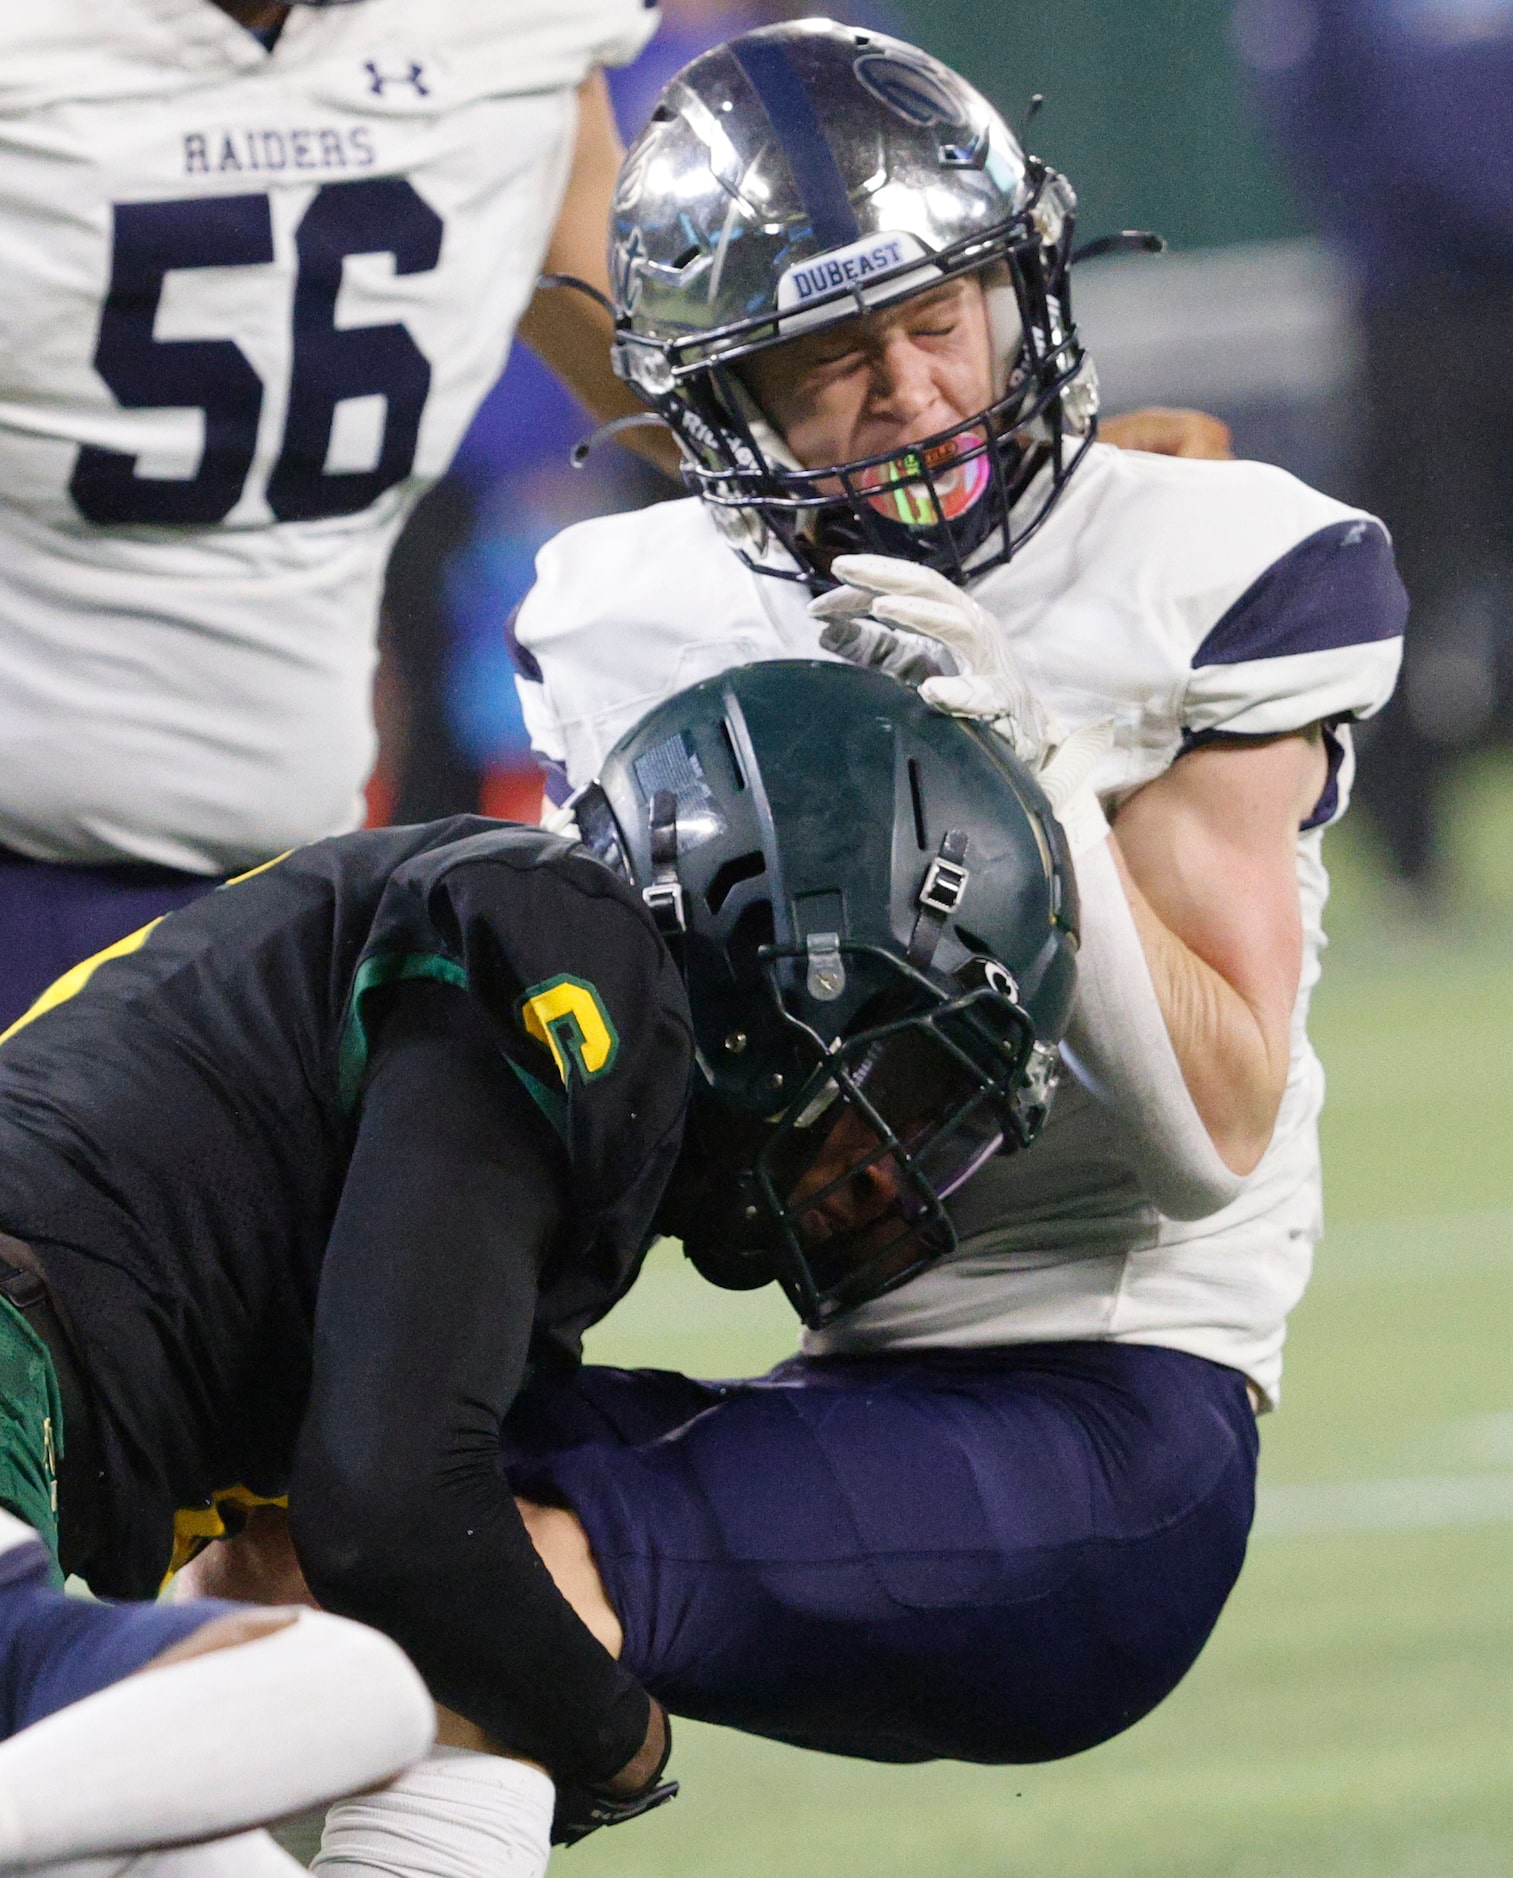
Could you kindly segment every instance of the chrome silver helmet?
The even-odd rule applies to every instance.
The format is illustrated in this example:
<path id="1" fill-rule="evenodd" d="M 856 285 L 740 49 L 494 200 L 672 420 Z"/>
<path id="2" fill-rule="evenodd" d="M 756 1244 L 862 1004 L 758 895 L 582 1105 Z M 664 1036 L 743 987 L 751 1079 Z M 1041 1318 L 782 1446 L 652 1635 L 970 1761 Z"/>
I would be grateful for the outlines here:
<path id="1" fill-rule="evenodd" d="M 1067 279 L 1075 195 L 1061 175 L 1025 152 L 997 112 L 957 74 L 916 48 L 887 36 L 814 19 L 748 31 L 695 60 L 668 83 L 617 181 L 609 256 L 616 303 L 616 370 L 680 437 L 688 480 L 746 561 L 763 572 L 822 583 L 837 552 L 864 550 L 907 556 L 960 581 L 1008 557 L 1043 521 L 1095 432 L 1097 385 L 1072 323 Z M 739 365 L 762 350 L 975 271 L 983 280 L 999 364 L 993 401 L 966 423 L 883 456 L 807 469 L 798 463 L 753 396 Z M 798 565 L 773 565 L 774 541 Z"/>

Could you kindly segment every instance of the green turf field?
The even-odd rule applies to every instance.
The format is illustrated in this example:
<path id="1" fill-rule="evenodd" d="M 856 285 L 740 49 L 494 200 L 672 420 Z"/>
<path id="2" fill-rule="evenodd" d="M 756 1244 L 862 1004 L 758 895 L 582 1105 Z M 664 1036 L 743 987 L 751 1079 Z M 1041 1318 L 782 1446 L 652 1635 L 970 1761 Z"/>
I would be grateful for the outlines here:
<path id="1" fill-rule="evenodd" d="M 1262 1518 L 1245 1577 L 1204 1659 L 1167 1705 L 1121 1740 L 1070 1763 L 1020 1770 L 886 1769 L 829 1760 L 690 1725 L 680 1727 L 676 1767 L 685 1791 L 674 1807 L 564 1855 L 569 1878 L 1041 1878 L 1508 1878 L 1513 1870 L 1513 1092 L 1513 775 L 1486 769 L 1463 791 L 1462 909 L 1445 933 L 1408 928 L 1373 887 L 1369 853 L 1347 846 L 1329 856 L 1339 884 L 1314 1032 L 1331 1081 L 1325 1128 L 1329 1231 L 1314 1287 L 1293 1322 L 1285 1407 L 1264 1425 Z M 786 1306 L 709 1291 L 673 1259 L 661 1259 L 591 1343 L 594 1357 L 730 1374 L 759 1367 L 791 1344 Z"/>

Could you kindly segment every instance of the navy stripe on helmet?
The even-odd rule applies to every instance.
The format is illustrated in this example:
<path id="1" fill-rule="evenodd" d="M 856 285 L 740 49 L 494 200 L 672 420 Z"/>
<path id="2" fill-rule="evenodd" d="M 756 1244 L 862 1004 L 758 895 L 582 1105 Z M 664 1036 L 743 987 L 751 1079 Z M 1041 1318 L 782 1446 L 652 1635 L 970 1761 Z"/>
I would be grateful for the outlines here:
<path id="1" fill-rule="evenodd" d="M 788 47 L 780 40 L 752 36 L 734 41 L 729 48 L 752 86 L 778 138 L 818 243 L 827 249 L 846 245 L 859 239 L 861 232 L 848 198 L 847 186 L 807 87 L 793 65 Z"/>

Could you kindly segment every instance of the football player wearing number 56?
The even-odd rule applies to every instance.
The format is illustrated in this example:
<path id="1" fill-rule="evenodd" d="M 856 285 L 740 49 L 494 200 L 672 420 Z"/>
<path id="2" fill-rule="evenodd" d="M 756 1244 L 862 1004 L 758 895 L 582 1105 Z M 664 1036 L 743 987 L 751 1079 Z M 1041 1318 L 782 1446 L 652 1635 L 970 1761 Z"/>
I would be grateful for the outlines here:
<path id="1" fill-rule="evenodd" d="M 633 59 L 658 19 L 645 0 L 368 0 L 346 6 L 259 0 L 57 0 L 5 9 L 0 28 L 0 855 L 0 1028 L 65 967 L 220 879 L 300 842 L 354 826 L 375 750 L 370 700 L 380 586 L 390 546 L 418 496 L 442 470 L 503 363 L 516 325 L 601 418 L 634 408 L 608 367 L 608 317 L 586 296 L 535 288 L 542 265 L 602 281 L 604 228 L 619 149 L 599 67 Z"/>

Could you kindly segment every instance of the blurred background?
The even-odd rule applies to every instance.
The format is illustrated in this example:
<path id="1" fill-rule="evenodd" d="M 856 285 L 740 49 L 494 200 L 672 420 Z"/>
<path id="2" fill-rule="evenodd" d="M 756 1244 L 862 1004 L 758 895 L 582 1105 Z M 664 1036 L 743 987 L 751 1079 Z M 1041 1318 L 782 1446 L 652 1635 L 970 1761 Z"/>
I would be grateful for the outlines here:
<path id="1" fill-rule="evenodd" d="M 1389 521 L 1414 603 L 1405 680 L 1393 707 L 1363 735 L 1357 810 L 1330 840 L 1332 940 L 1314 1031 L 1331 1083 L 1325 1121 L 1328 1230 L 1316 1283 L 1294 1321 L 1285 1408 L 1264 1425 L 1262 1510 L 1248 1571 L 1210 1649 L 1177 1695 L 1126 1737 L 1072 1763 L 1016 1770 L 886 1769 L 836 1762 L 689 1726 L 680 1730 L 678 1805 L 568 1855 L 575 1878 L 743 1878 L 762 1869 L 847 1878 L 1509 1878 L 1513 1865 L 1513 1013 L 1513 580 L 1513 0 L 892 0 L 841 14 L 915 40 L 963 70 L 1018 124 L 1033 92 L 1048 98 L 1029 141 L 1077 185 L 1083 235 L 1148 226 L 1168 236 L 1168 256 L 1089 263 L 1076 277 L 1077 310 L 1113 411 L 1151 402 L 1204 405 L 1232 424 L 1237 453 L 1272 460 Z M 567 520 L 677 494 L 613 445 L 573 472 L 566 454 L 589 424 L 520 348 L 443 482 L 416 514 L 390 569 L 381 691 L 385 758 L 372 792 L 375 817 L 409 819 L 473 807 L 533 818 L 540 788 L 519 723 L 501 624 L 529 584 L 535 548 Z M 729 1375 L 761 1367 L 793 1345 L 786 1306 L 702 1287 L 668 1249 L 592 1342 L 593 1356 Z M 663 0 L 664 28 L 643 61 L 614 82 L 623 130 L 634 135 L 664 78 L 708 43 L 797 8 Z"/>

